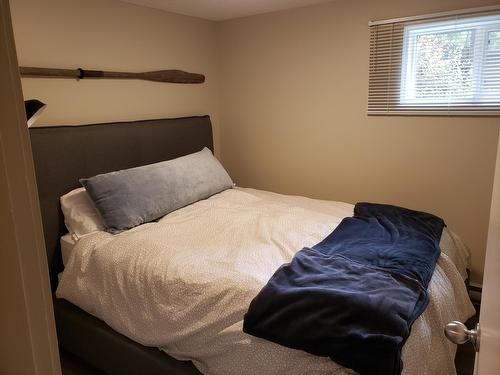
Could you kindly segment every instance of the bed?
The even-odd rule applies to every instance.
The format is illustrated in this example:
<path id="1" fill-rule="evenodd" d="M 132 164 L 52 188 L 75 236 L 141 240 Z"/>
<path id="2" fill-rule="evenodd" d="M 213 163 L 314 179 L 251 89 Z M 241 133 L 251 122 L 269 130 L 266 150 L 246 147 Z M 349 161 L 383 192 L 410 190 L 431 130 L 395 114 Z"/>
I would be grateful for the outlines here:
<path id="1" fill-rule="evenodd" d="M 300 197 L 289 197 L 257 190 L 236 188 L 226 191 L 177 211 L 154 224 L 147 224 L 120 239 L 103 232 L 81 240 L 65 258 L 67 267 L 76 270 L 85 269 L 93 259 L 101 259 L 94 269 L 88 268 L 95 275 L 99 267 L 106 271 L 94 278 L 62 276 L 61 286 L 54 304 L 59 342 L 62 348 L 107 373 L 169 373 L 188 374 L 261 373 L 351 373 L 331 361 L 245 335 L 240 326 L 245 307 L 272 273 L 273 269 L 293 257 L 293 251 L 320 241 L 342 218 L 352 213 L 352 205 L 339 202 L 318 201 Z M 166 160 L 198 151 L 205 146 L 213 150 L 211 122 L 208 116 L 69 127 L 43 127 L 30 129 L 52 287 L 55 292 L 58 284 L 58 276 L 63 269 L 60 239 L 66 232 L 58 198 L 78 186 L 79 178 Z M 161 260 L 149 261 L 153 247 L 135 254 L 128 244 L 147 238 L 156 244 L 161 237 L 176 237 L 171 255 L 177 260 L 170 285 L 178 288 L 187 281 L 179 276 L 190 272 L 188 264 L 208 262 L 213 269 L 228 267 L 227 258 L 234 267 L 216 280 L 219 284 L 209 295 L 215 296 L 223 283 L 252 285 L 241 290 L 231 288 L 205 303 L 198 293 L 191 296 L 201 310 L 205 310 L 206 322 L 202 312 L 175 314 L 175 324 L 160 315 L 169 309 L 169 300 L 160 296 L 163 279 L 157 275 L 149 286 L 160 285 L 160 291 L 152 289 L 151 294 L 157 303 L 147 307 L 146 319 L 131 319 L 124 311 L 130 303 L 131 292 L 115 293 L 114 308 L 121 313 L 116 315 L 106 302 L 106 296 L 113 292 L 108 275 L 122 275 L 133 264 L 141 268 L 138 258 L 168 268 Z M 431 301 L 426 311 L 414 325 L 413 332 L 404 348 L 405 374 L 430 373 L 454 373 L 453 361 L 455 347 L 444 339 L 442 332 L 443 323 L 453 319 L 464 320 L 474 313 L 463 284 L 467 253 L 459 239 L 451 232 L 446 231 L 441 240 L 443 253 L 430 286 Z M 231 253 L 230 248 L 247 241 L 254 250 L 258 241 L 264 247 L 280 242 L 269 254 L 256 252 L 250 256 Z M 232 242 L 225 249 L 216 249 L 210 240 L 214 233 L 206 229 L 213 226 L 216 233 L 232 224 Z M 181 256 L 187 252 L 182 237 L 188 245 L 203 250 L 203 242 L 212 245 L 203 256 L 193 258 Z M 216 284 L 209 273 L 203 281 L 192 280 L 208 290 Z M 238 221 L 243 211 L 248 214 L 243 222 L 248 230 L 238 233 Z M 80 298 L 93 292 L 102 293 L 102 298 Z M 134 289 L 134 284 L 125 280 L 118 290 L 126 285 Z M 271 220 L 265 221 L 265 217 L 280 218 L 275 226 Z M 139 272 L 136 277 L 149 278 L 148 274 Z M 212 216 L 214 212 L 224 212 L 223 216 Z M 160 227 L 163 234 L 155 237 Z M 263 256 L 267 261 L 258 264 Z M 185 226 L 193 218 L 199 218 Z M 245 274 L 247 268 L 254 271 Z"/>

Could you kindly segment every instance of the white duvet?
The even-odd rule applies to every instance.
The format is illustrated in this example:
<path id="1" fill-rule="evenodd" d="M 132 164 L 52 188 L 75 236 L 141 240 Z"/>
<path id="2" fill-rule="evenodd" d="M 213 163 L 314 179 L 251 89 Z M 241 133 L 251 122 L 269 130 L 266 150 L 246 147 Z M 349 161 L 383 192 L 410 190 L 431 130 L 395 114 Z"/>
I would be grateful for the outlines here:
<path id="1" fill-rule="evenodd" d="M 56 296 L 66 299 L 104 321 L 117 331 L 144 345 L 158 347 L 177 359 L 191 360 L 203 374 L 344 374 L 353 372 L 325 358 L 288 348 L 242 333 L 243 317 L 251 301 L 280 265 L 291 260 L 296 251 L 319 242 L 335 228 L 345 216 L 352 216 L 353 208 L 351 204 L 279 195 L 250 189 L 231 189 L 167 215 L 156 223 L 149 223 L 117 235 L 100 232 L 82 238 L 76 246 L 61 277 Z M 430 302 L 426 310 L 413 325 L 412 332 L 403 350 L 404 374 L 455 374 L 454 360 L 455 348 L 443 335 L 443 325 L 452 320 L 465 320 L 474 313 L 463 283 L 468 254 L 461 242 L 451 232 L 444 230 L 441 242 L 442 253 L 429 286 Z"/>

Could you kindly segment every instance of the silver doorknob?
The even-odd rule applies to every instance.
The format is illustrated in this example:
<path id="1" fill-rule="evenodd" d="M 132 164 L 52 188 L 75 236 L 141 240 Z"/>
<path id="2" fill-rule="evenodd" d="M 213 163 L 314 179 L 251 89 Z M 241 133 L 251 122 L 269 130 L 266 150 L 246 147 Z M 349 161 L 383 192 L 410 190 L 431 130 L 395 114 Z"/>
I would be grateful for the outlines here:
<path id="1" fill-rule="evenodd" d="M 447 338 L 452 342 L 456 344 L 463 344 L 469 341 L 472 343 L 476 352 L 479 351 L 479 324 L 477 324 L 476 328 L 470 330 L 462 323 L 458 321 L 452 321 L 445 326 L 444 332 Z"/>

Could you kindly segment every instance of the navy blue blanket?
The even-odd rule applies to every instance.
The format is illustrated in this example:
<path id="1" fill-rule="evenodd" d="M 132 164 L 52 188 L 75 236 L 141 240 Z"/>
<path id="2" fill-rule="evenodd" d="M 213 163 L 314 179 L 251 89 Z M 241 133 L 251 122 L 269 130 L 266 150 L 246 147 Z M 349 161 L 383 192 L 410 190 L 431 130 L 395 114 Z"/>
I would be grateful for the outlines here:
<path id="1" fill-rule="evenodd" d="M 337 363 L 363 374 L 400 374 L 402 370 L 401 349 L 410 332 L 411 325 L 424 310 L 428 302 L 427 288 L 440 253 L 439 244 L 444 224 L 443 220 L 433 215 L 393 206 L 358 202 L 355 207 L 354 216 L 343 220 L 335 230 L 321 242 L 311 248 L 305 248 L 298 252 L 290 263 L 280 267 L 252 302 L 244 320 L 244 332 L 296 349 L 300 349 L 319 356 L 328 356 Z"/>

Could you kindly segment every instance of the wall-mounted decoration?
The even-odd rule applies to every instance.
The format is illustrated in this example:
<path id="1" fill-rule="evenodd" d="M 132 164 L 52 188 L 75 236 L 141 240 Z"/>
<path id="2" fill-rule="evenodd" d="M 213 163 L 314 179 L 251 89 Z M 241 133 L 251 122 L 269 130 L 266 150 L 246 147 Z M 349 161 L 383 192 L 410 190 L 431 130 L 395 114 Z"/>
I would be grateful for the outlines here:
<path id="1" fill-rule="evenodd" d="M 205 76 L 201 74 L 187 72 L 180 70 L 166 70 L 134 73 L 126 72 L 96 71 L 98 70 L 68 69 L 45 68 L 33 67 L 20 67 L 20 73 L 22 77 L 43 78 L 58 78 L 85 79 L 89 78 L 96 79 L 137 79 L 158 82 L 190 84 L 198 84 L 205 82 Z"/>

